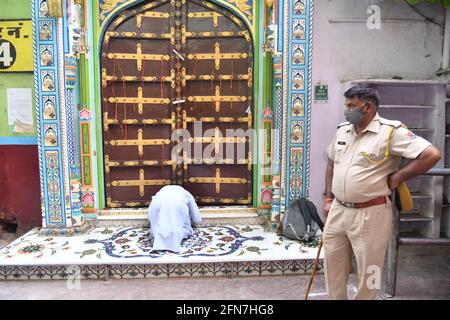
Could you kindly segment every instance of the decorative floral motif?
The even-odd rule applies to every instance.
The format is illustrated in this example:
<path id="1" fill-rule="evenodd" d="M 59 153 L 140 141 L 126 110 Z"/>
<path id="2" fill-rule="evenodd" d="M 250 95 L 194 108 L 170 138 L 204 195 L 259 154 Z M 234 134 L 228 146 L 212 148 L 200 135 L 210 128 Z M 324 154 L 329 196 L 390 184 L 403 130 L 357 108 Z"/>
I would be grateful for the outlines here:
<path id="1" fill-rule="evenodd" d="M 234 237 L 226 236 L 219 239 L 220 240 L 224 242 L 231 242 L 235 240 Z"/>
<path id="2" fill-rule="evenodd" d="M 60 187 L 59 172 L 59 158 L 58 151 L 45 151 L 45 160 L 46 164 L 45 166 L 47 178 L 47 182 L 48 202 L 50 223 L 58 223 L 62 222 L 61 207 Z"/>
<path id="3" fill-rule="evenodd" d="M 293 64 L 300 64 L 304 65 L 305 61 L 305 44 L 295 44 L 293 47 L 293 51 L 292 60 Z"/>
<path id="4" fill-rule="evenodd" d="M 305 39 L 306 33 L 305 34 L 306 24 L 306 19 L 293 19 L 293 35 L 294 39 L 298 39 L 301 40 Z"/>
<path id="5" fill-rule="evenodd" d="M 244 255 L 245 251 L 246 250 L 251 253 L 258 253 L 256 254 L 261 255 L 261 251 L 265 250 L 269 250 L 265 248 L 260 248 L 256 246 L 250 246 L 248 247 L 243 247 L 243 248 L 238 255 L 239 256 L 240 256 Z"/>
<path id="6" fill-rule="evenodd" d="M 252 252 L 254 252 L 260 255 L 261 255 L 261 252 L 259 251 L 264 250 L 268 250 L 266 249 L 262 249 L 258 247 L 254 246 L 249 246 L 251 247 L 247 247 L 246 250 Z"/>
<path id="7" fill-rule="evenodd" d="M 255 230 L 255 229 L 250 227 L 250 226 L 247 225 L 245 228 L 241 229 L 242 232 L 251 232 Z"/>
<path id="8" fill-rule="evenodd" d="M 41 62 L 41 66 L 53 66 L 53 52 L 52 54 L 53 47 L 50 45 L 42 45 L 40 46 L 41 54 L 40 52 Z"/>
<path id="9" fill-rule="evenodd" d="M 80 120 L 85 121 L 89 121 L 91 119 L 91 115 L 90 111 L 85 108 L 81 109 L 83 110 L 80 110 L 79 114 Z"/>
<path id="10" fill-rule="evenodd" d="M 304 2 L 304 0 L 295 0 L 294 3 L 293 7 L 294 9 L 294 14 L 301 15 L 301 14 L 305 14 L 306 10 L 306 6 Z"/>
<path id="11" fill-rule="evenodd" d="M 89 249 L 87 250 L 82 251 L 84 252 L 76 252 L 77 254 L 81 254 L 80 258 L 83 258 L 84 256 L 91 255 L 95 254 L 97 251 L 98 250 Z"/>
<path id="12" fill-rule="evenodd" d="M 241 11 L 245 14 L 247 15 L 251 15 L 252 7 L 252 1 L 244 0 L 228 0 L 228 2 L 233 4 Z"/>
<path id="13" fill-rule="evenodd" d="M 40 28 L 39 29 L 39 39 L 42 41 L 52 41 L 53 39 L 53 22 L 51 21 L 41 21 L 39 24 Z"/>
<path id="14" fill-rule="evenodd" d="M 44 110 L 44 119 L 47 120 L 55 120 L 57 117 L 56 112 L 55 101 L 55 97 L 53 96 L 43 96 Z"/>
<path id="15" fill-rule="evenodd" d="M 39 241 L 33 240 L 28 236 L 32 236 L 38 233 L 33 229 L 27 236 L 22 237 L 19 242 L 17 240 L 3 248 L 0 252 L 0 261 L 3 259 L 10 259 L 17 255 L 22 256 L 27 256 L 33 259 L 38 259 L 44 257 L 45 255 L 50 256 L 54 255 L 59 251 L 66 251 L 72 248 L 71 247 L 68 241 L 64 241 L 64 238 L 60 239 L 56 239 L 52 237 L 38 237 Z"/>
<path id="16" fill-rule="evenodd" d="M 290 199 L 297 198 L 303 196 L 302 191 L 303 183 L 302 185 L 303 165 L 303 147 L 296 148 L 292 147 L 291 150 L 291 154 L 290 165 L 291 163 L 290 172 Z"/>
<path id="17" fill-rule="evenodd" d="M 272 191 L 269 189 L 264 189 L 262 192 L 261 196 L 261 200 L 263 204 L 271 204 L 272 202 Z"/>
<path id="18" fill-rule="evenodd" d="M 305 110 L 304 103 L 305 97 L 304 99 L 304 94 L 293 94 L 292 97 L 292 111 L 291 116 L 294 117 L 303 117 L 304 115 Z"/>
<path id="19" fill-rule="evenodd" d="M 245 241 L 261 241 L 265 238 L 259 236 L 247 237 L 242 236 L 240 233 L 231 227 L 203 227 L 195 229 L 193 235 L 182 242 L 183 251 L 177 254 L 164 251 L 152 251 L 153 239 L 147 228 L 132 228 L 127 228 L 115 234 L 110 238 L 102 240 L 90 239 L 84 242 L 87 244 L 95 244 L 99 243 L 103 244 L 106 254 L 112 257 L 123 258 L 129 258 L 146 257 L 157 258 L 166 255 L 176 255 L 179 257 L 187 258 L 193 256 L 219 256 L 228 255 L 234 252 L 240 248 Z M 88 250 L 81 253 L 82 257 L 86 255 L 95 253 Z M 131 242 L 128 238 L 138 238 L 136 242 Z M 252 230 L 249 226 L 247 230 Z M 121 245 L 127 243 L 127 246 Z"/>
<path id="20" fill-rule="evenodd" d="M 44 124 L 45 146 L 57 146 L 58 139 L 57 137 L 57 133 L 56 124 Z"/>
<path id="21" fill-rule="evenodd" d="M 292 86 L 293 90 L 304 90 L 305 86 L 305 75 L 304 70 L 293 70 L 292 79 Z"/>
<path id="22" fill-rule="evenodd" d="M 36 245 L 32 244 L 24 247 L 18 250 L 18 253 L 23 254 L 29 254 L 37 252 L 39 252 L 45 249 L 45 247 L 41 245 Z"/>
<path id="23" fill-rule="evenodd" d="M 273 117 L 273 113 L 270 107 L 266 107 L 263 111 L 263 118 L 266 119 L 271 119 Z"/>
<path id="24" fill-rule="evenodd" d="M 84 192 L 82 196 L 82 203 L 83 207 L 88 208 L 92 208 L 94 207 L 94 203 L 95 199 L 93 194 L 90 192 Z"/>
<path id="25" fill-rule="evenodd" d="M 302 121 L 291 121 L 291 144 L 295 144 L 296 143 L 298 144 L 303 143 L 304 139 L 304 122 Z"/>
<path id="26" fill-rule="evenodd" d="M 117 6 L 121 3 L 122 3 L 126 0 L 101 0 L 100 2 L 99 0 L 100 14 L 100 20 L 103 21 L 108 14 Z"/>
<path id="27" fill-rule="evenodd" d="M 108 227 L 106 228 L 104 228 L 106 229 L 102 231 L 101 234 L 111 234 L 115 231 L 109 229 Z"/>
<path id="28" fill-rule="evenodd" d="M 46 91 L 46 92 L 55 90 L 54 71 L 41 71 L 41 75 L 42 91 Z"/>
<path id="29" fill-rule="evenodd" d="M 39 5 L 39 17 L 44 18 L 45 18 L 49 17 L 48 6 L 47 0 L 42 0 Z"/>

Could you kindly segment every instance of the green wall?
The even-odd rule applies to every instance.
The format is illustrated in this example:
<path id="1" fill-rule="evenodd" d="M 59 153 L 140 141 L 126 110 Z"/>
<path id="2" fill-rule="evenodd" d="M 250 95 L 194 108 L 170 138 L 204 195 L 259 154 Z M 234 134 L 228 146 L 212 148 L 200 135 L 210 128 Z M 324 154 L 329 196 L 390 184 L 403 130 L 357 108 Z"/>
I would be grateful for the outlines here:
<path id="1" fill-rule="evenodd" d="M 36 118 L 34 110 L 35 106 L 34 96 L 34 83 L 33 72 L 16 72 L 12 73 L 4 72 L 0 72 L 0 144 L 36 144 Z M 33 88 L 33 114 L 35 126 L 35 134 L 12 134 L 12 127 L 8 126 L 7 103 L 6 90 L 9 88 Z M 1 0 L 0 20 L 27 19 L 31 19 L 31 0 Z M 23 136 L 29 136 L 26 138 Z"/>
<path id="2" fill-rule="evenodd" d="M 31 0 L 1 0 L 0 19 L 31 19 Z"/>

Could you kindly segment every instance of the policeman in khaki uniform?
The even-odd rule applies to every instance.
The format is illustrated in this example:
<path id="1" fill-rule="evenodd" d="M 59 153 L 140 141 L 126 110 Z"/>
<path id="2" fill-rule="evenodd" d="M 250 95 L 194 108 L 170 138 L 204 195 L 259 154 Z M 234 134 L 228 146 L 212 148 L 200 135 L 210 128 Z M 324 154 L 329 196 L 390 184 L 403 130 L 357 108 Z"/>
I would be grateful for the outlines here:
<path id="1" fill-rule="evenodd" d="M 379 97 L 375 90 L 367 86 L 357 85 L 345 92 L 345 115 L 348 122 L 340 124 L 334 137 L 327 150 L 329 160 L 326 175 L 326 189 L 323 210 L 326 221 L 323 237 L 325 277 L 328 294 L 331 299 L 347 299 L 347 290 L 346 286 L 352 266 L 351 262 L 353 253 L 357 259 L 359 284 L 355 299 L 375 299 L 377 292 L 377 285 L 382 281 L 373 277 L 381 277 L 392 221 L 392 210 L 390 198 L 391 191 L 404 181 L 427 171 L 435 165 L 441 158 L 440 152 L 426 140 L 417 136 L 403 126 L 400 122 L 381 118 L 378 114 Z M 399 170 L 399 166 L 402 157 L 414 160 Z"/>

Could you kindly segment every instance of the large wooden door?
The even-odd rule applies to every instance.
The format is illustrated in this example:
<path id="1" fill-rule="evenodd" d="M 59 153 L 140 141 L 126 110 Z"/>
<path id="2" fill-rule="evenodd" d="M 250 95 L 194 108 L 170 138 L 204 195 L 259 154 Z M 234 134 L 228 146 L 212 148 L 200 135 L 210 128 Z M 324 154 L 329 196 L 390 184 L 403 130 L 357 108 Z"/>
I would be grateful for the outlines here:
<path id="1" fill-rule="evenodd" d="M 138 7 L 127 9 L 111 22 L 104 36 L 101 54 L 103 127 L 104 145 L 105 188 L 108 207 L 130 207 L 147 206 L 152 196 L 164 185 L 173 184 L 182 185 L 194 195 L 200 205 L 239 205 L 252 203 L 252 156 L 248 137 L 228 137 L 227 130 L 241 129 L 242 133 L 253 126 L 253 49 L 250 34 L 243 22 L 230 12 L 207 1 L 162 0 L 148 2 Z M 191 137 L 183 142 L 184 153 L 174 148 L 177 144 L 172 138 L 174 133 L 183 135 L 182 129 L 187 130 Z M 238 159 L 239 151 L 244 152 L 244 157 Z"/>

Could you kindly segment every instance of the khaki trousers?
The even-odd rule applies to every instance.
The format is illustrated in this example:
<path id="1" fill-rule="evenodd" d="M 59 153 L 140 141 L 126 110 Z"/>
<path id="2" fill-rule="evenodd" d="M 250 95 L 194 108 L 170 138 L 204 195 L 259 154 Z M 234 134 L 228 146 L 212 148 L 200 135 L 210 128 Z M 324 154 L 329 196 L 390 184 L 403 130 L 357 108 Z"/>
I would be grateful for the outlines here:
<path id="1" fill-rule="evenodd" d="M 353 299 L 374 299 L 380 287 L 385 254 L 390 236 L 392 221 L 392 206 L 388 197 L 387 203 L 362 209 L 355 209 L 344 207 L 335 200 L 332 202 L 325 226 L 323 235 L 324 263 L 326 287 L 330 298 L 343 300 L 347 298 L 347 283 L 352 267 L 352 254 L 356 256 L 359 284 L 356 294 Z"/>

